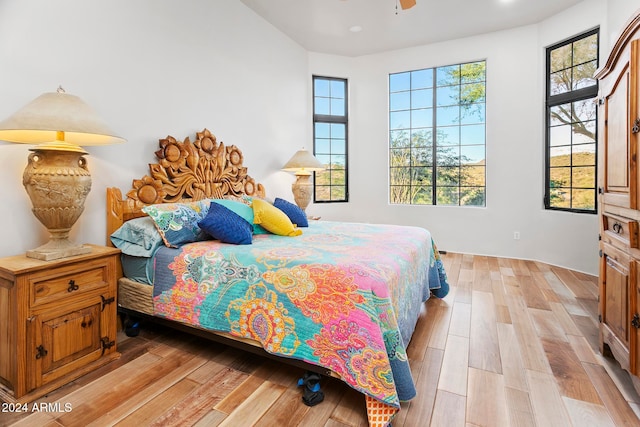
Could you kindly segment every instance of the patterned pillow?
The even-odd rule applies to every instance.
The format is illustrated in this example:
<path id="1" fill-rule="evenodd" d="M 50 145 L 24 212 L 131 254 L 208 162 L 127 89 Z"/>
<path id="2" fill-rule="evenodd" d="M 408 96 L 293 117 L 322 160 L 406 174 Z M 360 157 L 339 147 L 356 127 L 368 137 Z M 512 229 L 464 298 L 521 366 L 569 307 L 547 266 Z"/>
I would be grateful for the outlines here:
<path id="1" fill-rule="evenodd" d="M 232 195 L 227 195 L 223 196 L 223 200 L 238 201 L 236 202 L 242 203 L 250 207 L 252 202 L 253 197 L 246 195 L 242 194 L 244 195 L 236 195 L 238 196 Z"/>
<path id="2" fill-rule="evenodd" d="M 148 214 L 154 222 L 162 238 L 165 245 L 169 247 L 178 247 L 183 244 L 200 240 L 206 237 L 198 226 L 198 222 L 204 218 L 207 214 L 210 202 L 204 200 L 200 201 L 183 203 L 173 203 L 150 205 L 143 208 L 142 211 Z"/>
<path id="3" fill-rule="evenodd" d="M 114 232 L 111 234 L 110 238 L 115 247 L 119 248 L 124 254 L 140 257 L 152 257 L 157 248 L 163 245 L 163 241 L 157 229 L 153 220 L 148 216 L 130 220 L 126 222 Z"/>
<path id="4" fill-rule="evenodd" d="M 276 198 L 273 205 L 285 213 L 291 221 L 291 222 L 299 227 L 308 227 L 308 221 L 305 212 L 301 208 L 296 205 L 285 200 L 280 198 Z"/>
<path id="5" fill-rule="evenodd" d="M 228 208 L 212 200 L 208 213 L 204 219 L 199 222 L 200 228 L 213 238 L 225 243 L 239 244 L 243 245 L 252 243 L 252 233 L 253 229 L 252 224 L 245 219 Z"/>
<path id="6" fill-rule="evenodd" d="M 297 236 L 302 234 L 302 230 L 296 228 L 286 214 L 279 209 L 262 199 L 254 198 L 252 205 L 254 213 L 254 222 L 263 226 L 268 231 L 274 234 L 285 236 Z"/>

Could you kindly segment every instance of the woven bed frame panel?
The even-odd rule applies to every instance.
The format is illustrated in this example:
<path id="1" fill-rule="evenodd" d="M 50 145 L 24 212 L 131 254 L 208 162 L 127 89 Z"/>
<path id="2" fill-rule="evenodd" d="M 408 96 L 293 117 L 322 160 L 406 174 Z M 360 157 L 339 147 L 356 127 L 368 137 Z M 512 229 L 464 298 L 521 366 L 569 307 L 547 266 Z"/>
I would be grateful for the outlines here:
<path id="1" fill-rule="evenodd" d="M 147 284 L 143 284 L 124 277 L 123 277 L 118 280 L 118 305 L 121 307 L 139 312 L 153 316 L 153 287 Z"/>

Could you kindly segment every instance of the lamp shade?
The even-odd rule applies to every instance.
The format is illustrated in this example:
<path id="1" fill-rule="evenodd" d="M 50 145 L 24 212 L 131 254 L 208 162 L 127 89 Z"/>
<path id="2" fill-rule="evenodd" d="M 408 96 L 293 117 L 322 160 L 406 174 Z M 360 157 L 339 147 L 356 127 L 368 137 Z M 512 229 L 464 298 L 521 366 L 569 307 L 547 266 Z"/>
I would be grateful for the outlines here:
<path id="1" fill-rule="evenodd" d="M 282 170 L 291 172 L 295 172 L 308 171 L 306 172 L 320 171 L 325 169 L 324 165 L 307 150 L 302 149 L 296 152 L 292 158 L 283 166 Z"/>
<path id="2" fill-rule="evenodd" d="M 11 142 L 34 144 L 45 143 L 63 139 L 66 143 L 82 146 L 104 145 L 125 142 L 123 138 L 116 136 L 112 130 L 101 120 L 93 110 L 78 97 L 66 93 L 60 88 L 58 92 L 44 93 L 20 109 L 10 117 L 0 122 L 0 140 Z M 64 132 L 64 137 L 60 138 L 60 132 Z"/>

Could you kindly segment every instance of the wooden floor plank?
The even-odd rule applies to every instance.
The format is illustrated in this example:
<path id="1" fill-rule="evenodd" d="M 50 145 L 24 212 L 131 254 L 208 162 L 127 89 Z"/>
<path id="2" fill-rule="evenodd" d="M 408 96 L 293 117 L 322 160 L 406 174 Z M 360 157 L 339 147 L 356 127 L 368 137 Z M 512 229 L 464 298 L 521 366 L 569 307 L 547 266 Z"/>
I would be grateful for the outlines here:
<path id="1" fill-rule="evenodd" d="M 450 320 L 449 335 L 454 335 L 469 338 L 470 334 L 471 316 L 471 304 L 459 302 L 455 302 L 452 311 L 451 319 Z"/>
<path id="2" fill-rule="evenodd" d="M 573 350 L 581 362 L 591 363 L 594 364 L 598 364 L 598 361 L 593 350 L 589 345 L 586 339 L 582 336 L 568 335 L 569 342 Z"/>
<path id="3" fill-rule="evenodd" d="M 305 405 L 300 405 L 301 396 L 302 394 L 300 390 L 287 388 L 278 399 L 263 415 L 255 424 L 256 427 L 270 427 L 274 426 L 285 427 L 293 427 L 297 426 L 299 421 L 311 408 Z"/>
<path id="4" fill-rule="evenodd" d="M 93 424 L 97 426 L 102 425 L 113 425 L 117 427 L 136 426 L 143 426 L 148 425 L 168 408 L 172 407 L 183 399 L 185 395 L 190 394 L 199 384 L 194 381 L 185 378 L 154 398 L 143 404 L 139 409 L 132 412 L 117 423 L 103 424 L 101 420 L 96 420 Z"/>
<path id="5" fill-rule="evenodd" d="M 236 410 L 248 397 L 252 395 L 257 388 L 266 380 L 259 375 L 249 375 L 244 377 L 244 381 L 238 384 L 215 405 L 214 408 L 219 411 L 228 414 L 230 414 Z"/>
<path id="6" fill-rule="evenodd" d="M 527 307 L 544 310 L 550 310 L 549 302 L 539 287 L 538 287 L 534 278 L 530 276 L 524 276 L 518 278 L 523 297 L 526 303 Z"/>
<path id="7" fill-rule="evenodd" d="M 542 343 L 546 353 L 559 390 L 561 395 L 577 400 L 593 403 L 599 405 L 603 405 L 596 390 L 585 371 L 581 362 L 568 342 L 559 341 L 545 338 L 542 338 Z"/>
<path id="8" fill-rule="evenodd" d="M 576 335 L 581 336 L 581 332 L 572 320 L 571 317 L 563 305 L 559 302 L 550 302 L 549 304 L 554 315 L 554 319 L 562 329 L 566 335 Z"/>
<path id="9" fill-rule="evenodd" d="M 218 425 L 221 427 L 235 427 L 243 425 L 254 425 L 263 415 L 278 399 L 282 395 L 286 389 L 280 385 L 266 381 L 261 383 L 259 387 L 251 394 L 227 417 Z"/>
<path id="10" fill-rule="evenodd" d="M 431 425 L 436 426 L 459 427 L 465 427 L 465 419 L 466 397 L 460 395 L 442 390 L 438 390 L 431 421 Z"/>
<path id="11" fill-rule="evenodd" d="M 568 397 L 563 397 L 564 404 L 568 411 L 573 426 L 580 427 L 615 427 L 615 425 L 604 406 L 578 400 L 575 400 Z"/>
<path id="12" fill-rule="evenodd" d="M 346 425 L 357 427 L 364 427 L 368 425 L 366 411 L 366 407 L 361 394 L 352 389 L 348 389 L 343 395 L 342 398 L 331 415 L 331 419 L 338 421 Z"/>
<path id="13" fill-rule="evenodd" d="M 537 425 L 544 426 L 571 426 L 570 418 L 559 391 L 557 383 L 553 374 L 526 369 L 527 379 L 529 386 L 529 394 Z"/>
<path id="14" fill-rule="evenodd" d="M 429 422 L 433 413 L 438 382 L 443 360 L 444 350 L 428 348 L 422 364 L 422 368 L 418 377 L 416 386 L 417 390 L 417 396 L 413 400 L 409 402 L 408 410 L 402 425 L 408 427 L 423 425 Z"/>
<path id="15" fill-rule="evenodd" d="M 575 315 L 588 316 L 589 314 L 576 298 L 575 294 L 561 281 L 554 271 L 549 270 L 543 273 L 543 277 L 557 296 L 560 301 L 565 307 L 569 314 Z"/>
<path id="16" fill-rule="evenodd" d="M 205 383 L 187 395 L 178 403 L 169 408 L 158 416 L 150 426 L 157 427 L 193 425 L 207 415 L 211 410 L 215 409 L 215 405 L 226 397 L 239 387 L 247 377 L 246 373 L 227 368 L 218 372 Z M 221 410 L 217 412 L 225 414 Z"/>
<path id="17" fill-rule="evenodd" d="M 586 363 L 583 366 L 608 411 L 616 426 L 637 426 L 640 424 L 637 416 L 632 410 L 627 403 L 613 381 L 602 366 Z"/>
<path id="18" fill-rule="evenodd" d="M 432 348 L 436 348 L 444 350 L 446 344 L 447 336 L 451 314 L 451 309 L 440 304 L 438 304 L 429 310 L 428 316 L 432 319 L 433 325 L 427 346 Z"/>
<path id="19" fill-rule="evenodd" d="M 514 328 L 519 345 L 524 368 L 538 371 L 551 373 L 549 365 L 541 343 L 529 314 L 525 301 L 521 298 L 508 294 L 507 299 Z"/>
<path id="20" fill-rule="evenodd" d="M 528 308 L 528 312 L 536 330 L 538 337 L 545 338 L 568 342 L 565 332 L 555 315 L 551 310 L 544 310 L 532 308 Z"/>
<path id="21" fill-rule="evenodd" d="M 473 276 L 474 274 L 472 269 L 466 269 L 461 267 L 459 271 L 458 278 L 456 286 L 455 284 L 456 290 L 455 301 L 458 302 L 471 303 L 471 294 L 473 286 Z"/>
<path id="22" fill-rule="evenodd" d="M 473 291 L 472 298 L 471 328 L 470 333 L 469 366 L 479 369 L 488 370 L 497 373 L 502 373 L 500 354 L 497 331 L 497 327 L 494 301 L 491 293 L 477 291 Z"/>
<path id="23" fill-rule="evenodd" d="M 484 426 L 492 425 L 499 426 L 507 426 L 509 422 L 509 417 L 507 409 L 504 380 L 502 375 L 492 372 L 469 367 L 469 376 L 466 405 L 466 422 L 473 425 Z"/>
<path id="24" fill-rule="evenodd" d="M 168 372 L 153 383 L 136 393 L 135 398 L 123 402 L 105 414 L 96 417 L 88 426 L 97 427 L 107 425 L 112 425 L 134 413 L 140 408 L 142 414 L 150 412 L 147 406 L 154 406 L 154 401 L 166 399 L 172 399 L 175 393 L 166 393 L 173 388 L 177 383 L 182 385 L 178 388 L 183 392 L 188 388 L 193 389 L 199 384 L 193 381 L 184 379 L 188 374 L 202 365 L 202 360 L 195 358 L 181 366 Z M 164 408 L 173 406 L 172 405 L 164 406 Z M 123 425 L 134 425 L 136 424 L 125 424 Z M 174 403 L 180 402 L 177 399 Z"/>
<path id="25" fill-rule="evenodd" d="M 518 259 L 511 259 L 510 262 L 511 265 L 515 275 L 520 276 L 530 276 L 531 274 L 526 260 Z"/>
<path id="26" fill-rule="evenodd" d="M 444 354 L 442 367 L 437 388 L 444 391 L 457 394 L 462 396 L 466 396 L 467 386 L 467 369 L 460 369 L 469 365 L 469 339 L 464 337 L 460 337 L 453 335 L 449 335 Z"/>
<path id="27" fill-rule="evenodd" d="M 474 267 L 473 290 L 483 292 L 492 292 L 492 285 L 490 273 L 487 266 L 485 264 L 485 268 L 479 270 L 475 265 Z"/>
<path id="28" fill-rule="evenodd" d="M 172 352 L 165 352 L 165 356 L 152 363 L 146 364 L 137 369 L 128 364 L 119 370 L 121 375 L 103 377 L 86 387 L 88 390 L 81 389 L 78 398 L 73 406 L 73 411 L 63 415 L 57 418 L 62 425 L 72 427 L 85 427 L 105 413 L 114 410 L 119 406 L 128 403 L 140 393 L 148 393 L 156 382 L 162 380 L 166 373 L 176 369 L 195 358 L 193 354 L 177 350 Z M 104 400 L 98 406 L 93 399 L 98 389 Z M 206 361 L 203 359 L 197 359 L 198 366 Z"/>
<path id="29" fill-rule="evenodd" d="M 497 326 L 499 343 L 502 363 L 502 368 L 505 385 L 507 387 L 520 390 L 527 392 L 528 388 L 525 371 L 519 345 L 513 325 L 505 324 L 498 324 Z"/>
<path id="30" fill-rule="evenodd" d="M 411 360 L 422 360 L 427 347 L 427 344 L 434 327 L 434 323 L 432 317 L 428 315 L 427 311 L 432 311 L 427 308 L 432 305 L 429 299 L 423 308 L 420 317 L 410 341 L 407 351 L 407 356 L 411 362 Z"/>
<path id="31" fill-rule="evenodd" d="M 640 404 L 640 397 L 633 386 L 632 382 L 629 381 L 630 377 L 627 371 L 623 370 L 615 359 L 603 356 L 600 354 L 596 354 L 595 359 L 597 360 L 596 364 L 602 366 L 619 391 L 627 402 L 632 403 Z M 634 411 L 639 415 L 640 411 Z"/>
<path id="32" fill-rule="evenodd" d="M 510 387 L 506 387 L 506 397 L 510 423 L 510 427 L 533 427 L 536 425 L 532 407 L 528 392 L 519 389 L 515 389 Z M 522 374 L 526 376 L 526 372 Z"/>
<path id="33" fill-rule="evenodd" d="M 592 299 L 597 297 L 597 290 L 592 286 L 585 286 L 582 280 L 577 278 L 575 273 L 567 269 L 559 267 L 552 267 L 551 270 L 577 298 Z"/>
<path id="34" fill-rule="evenodd" d="M 207 427 L 216 426 L 220 424 L 227 416 L 227 415 L 215 410 L 211 410 L 206 414 L 198 421 L 192 427 Z"/>

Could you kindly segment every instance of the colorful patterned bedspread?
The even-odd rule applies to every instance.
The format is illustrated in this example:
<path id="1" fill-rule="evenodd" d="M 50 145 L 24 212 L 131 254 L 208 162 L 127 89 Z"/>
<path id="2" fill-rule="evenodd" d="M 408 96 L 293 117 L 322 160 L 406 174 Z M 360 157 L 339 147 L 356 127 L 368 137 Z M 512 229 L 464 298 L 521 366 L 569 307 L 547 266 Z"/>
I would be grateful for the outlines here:
<path id="1" fill-rule="evenodd" d="M 366 395 L 371 425 L 386 425 L 400 407 L 400 402 L 414 397 L 416 393 L 405 350 L 415 327 L 423 303 L 432 293 L 439 297 L 445 296 L 449 288 L 443 267 L 429 231 L 415 227 L 319 221 L 311 221 L 301 236 L 254 235 L 253 245 L 232 245 L 209 241 L 187 244 L 178 249 L 162 248 L 156 255 L 154 290 L 154 308 L 156 315 L 188 324 L 259 341 L 268 352 L 300 360 L 330 369 L 349 385 Z M 372 421 L 373 405 L 386 414 L 379 423 Z"/>

